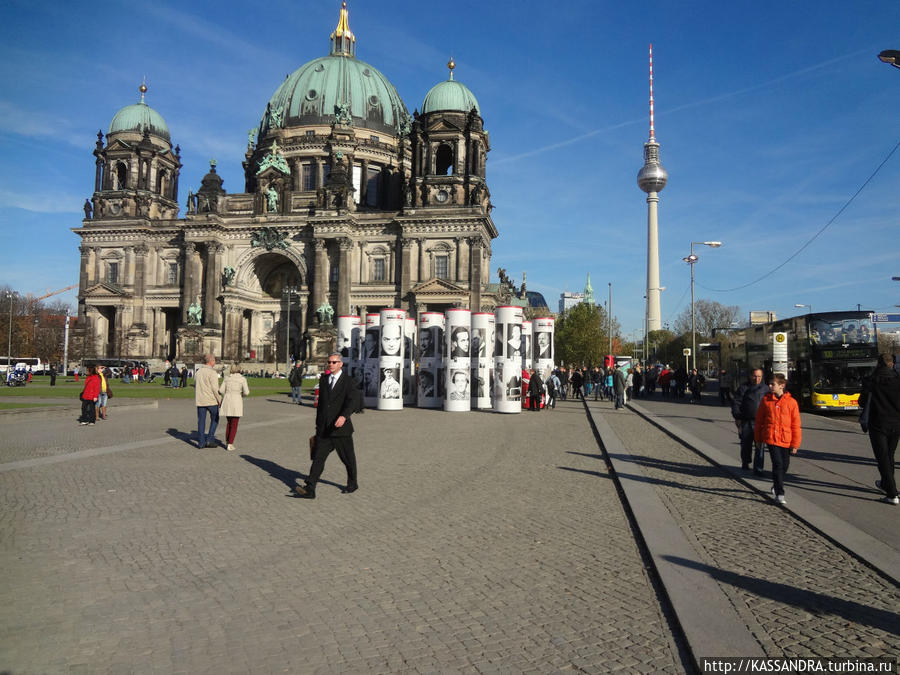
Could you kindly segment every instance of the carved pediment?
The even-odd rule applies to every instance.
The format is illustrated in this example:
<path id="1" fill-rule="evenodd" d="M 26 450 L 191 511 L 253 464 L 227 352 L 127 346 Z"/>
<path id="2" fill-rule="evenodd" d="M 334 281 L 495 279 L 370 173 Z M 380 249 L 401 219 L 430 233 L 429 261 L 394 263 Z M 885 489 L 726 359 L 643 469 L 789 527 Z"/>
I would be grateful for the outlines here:
<path id="1" fill-rule="evenodd" d="M 84 291 L 84 296 L 93 300 L 105 298 L 114 298 L 129 297 L 129 294 L 120 286 L 106 282 L 100 282 L 89 287 Z"/>
<path id="2" fill-rule="evenodd" d="M 445 119 L 439 119 L 427 129 L 430 132 L 439 132 L 443 131 L 458 132 L 462 132 L 462 128 Z"/>
<path id="3" fill-rule="evenodd" d="M 444 279 L 432 278 L 432 279 L 419 283 L 410 290 L 410 293 L 417 296 L 430 295 L 468 295 L 468 290 L 454 284 Z"/>

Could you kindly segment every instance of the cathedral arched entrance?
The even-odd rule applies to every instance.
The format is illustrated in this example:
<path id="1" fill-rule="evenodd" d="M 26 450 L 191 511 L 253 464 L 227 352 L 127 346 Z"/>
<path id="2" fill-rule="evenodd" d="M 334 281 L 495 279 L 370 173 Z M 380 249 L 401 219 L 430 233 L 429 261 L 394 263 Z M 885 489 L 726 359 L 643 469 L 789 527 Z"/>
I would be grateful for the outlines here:
<path id="1" fill-rule="evenodd" d="M 226 359 L 274 366 L 287 363 L 289 359 L 301 357 L 308 306 L 309 293 L 305 261 L 293 251 L 268 251 L 251 249 L 239 262 L 232 285 L 226 287 L 223 297 L 225 312 L 225 330 L 223 352 Z"/>

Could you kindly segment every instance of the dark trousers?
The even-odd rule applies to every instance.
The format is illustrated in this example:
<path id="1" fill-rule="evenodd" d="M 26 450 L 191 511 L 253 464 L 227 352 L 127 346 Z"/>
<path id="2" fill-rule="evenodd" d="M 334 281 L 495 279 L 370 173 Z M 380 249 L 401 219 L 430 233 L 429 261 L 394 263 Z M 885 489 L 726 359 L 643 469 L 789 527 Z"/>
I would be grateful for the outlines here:
<path id="1" fill-rule="evenodd" d="M 881 479 L 881 489 L 885 491 L 887 497 L 893 497 L 898 495 L 894 474 L 895 468 L 895 455 L 900 437 L 900 427 L 884 429 L 869 427 L 869 434 L 870 441 L 878 467 Z"/>
<path id="2" fill-rule="evenodd" d="M 96 419 L 96 402 L 92 400 L 82 400 L 82 412 L 78 422 L 94 423 Z"/>
<path id="3" fill-rule="evenodd" d="M 533 394 L 529 393 L 529 406 L 531 410 L 540 411 L 541 409 L 541 403 L 542 395 L 538 393 L 537 394 Z"/>
<path id="4" fill-rule="evenodd" d="M 339 458 L 346 468 L 347 474 L 347 487 L 357 487 L 357 470 L 353 439 L 352 436 L 323 438 L 317 436 L 315 454 L 306 483 L 313 491 L 322 474 L 326 460 L 332 450 L 336 450 Z"/>
<path id="5" fill-rule="evenodd" d="M 219 405 L 213 405 L 211 406 L 197 406 L 198 422 L 198 447 L 204 447 L 209 439 L 214 439 L 219 419 Z M 206 422 L 207 414 L 209 414 L 211 420 L 208 432 L 206 430 Z"/>
<path id="6" fill-rule="evenodd" d="M 624 407 L 624 393 L 615 393 L 615 409 L 618 409 Z"/>
<path id="7" fill-rule="evenodd" d="M 742 420 L 739 434 L 741 449 L 741 458 L 742 466 L 751 466 L 755 472 L 762 472 L 764 469 L 764 460 L 765 456 L 763 445 L 754 443 L 754 430 L 755 422 L 750 420 Z"/>
<path id="8" fill-rule="evenodd" d="M 784 495 L 784 478 L 789 467 L 791 452 L 789 448 L 770 445 L 768 446 L 772 463 L 772 471 L 775 495 Z"/>

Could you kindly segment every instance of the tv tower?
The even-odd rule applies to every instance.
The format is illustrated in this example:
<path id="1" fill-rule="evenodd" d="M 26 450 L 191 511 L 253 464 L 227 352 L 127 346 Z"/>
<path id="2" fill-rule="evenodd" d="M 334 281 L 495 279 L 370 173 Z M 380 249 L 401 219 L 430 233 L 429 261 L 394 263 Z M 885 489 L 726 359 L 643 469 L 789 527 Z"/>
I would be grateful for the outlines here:
<path id="1" fill-rule="evenodd" d="M 666 185 L 668 176 L 659 161 L 659 144 L 655 139 L 654 118 L 653 74 L 652 44 L 650 44 L 649 57 L 650 90 L 649 105 L 650 116 L 649 139 L 644 145 L 644 165 L 638 174 L 637 181 L 641 190 L 647 193 L 648 216 L 647 263 L 647 332 L 662 329 L 661 320 L 660 293 L 657 208 L 659 199 L 658 194 Z"/>

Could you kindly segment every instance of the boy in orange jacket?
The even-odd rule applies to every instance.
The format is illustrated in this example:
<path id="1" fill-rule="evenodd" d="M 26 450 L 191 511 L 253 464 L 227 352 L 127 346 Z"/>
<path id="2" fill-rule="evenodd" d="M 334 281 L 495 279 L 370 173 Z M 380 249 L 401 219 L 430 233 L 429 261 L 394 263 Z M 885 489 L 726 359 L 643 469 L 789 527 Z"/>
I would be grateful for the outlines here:
<path id="1" fill-rule="evenodd" d="M 765 443 L 769 448 L 772 464 L 773 483 L 772 493 L 780 504 L 785 504 L 784 487 L 784 478 L 789 466 L 790 456 L 796 453 L 802 441 L 802 434 L 799 407 L 795 399 L 785 389 L 788 380 L 781 374 L 774 374 L 769 383 L 769 393 L 764 396 L 757 411 L 754 433 L 754 440 L 758 443 Z"/>

